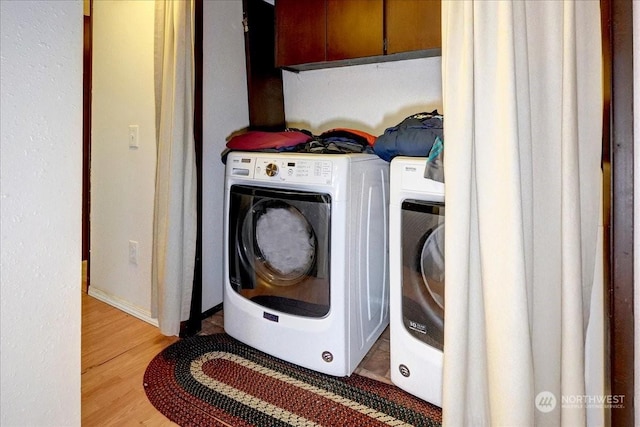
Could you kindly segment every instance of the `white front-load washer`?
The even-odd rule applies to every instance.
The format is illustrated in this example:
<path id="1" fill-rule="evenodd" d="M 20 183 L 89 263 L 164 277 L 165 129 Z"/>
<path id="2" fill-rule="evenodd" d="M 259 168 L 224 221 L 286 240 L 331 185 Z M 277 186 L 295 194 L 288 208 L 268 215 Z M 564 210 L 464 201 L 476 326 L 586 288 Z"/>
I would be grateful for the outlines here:
<path id="1" fill-rule="evenodd" d="M 389 245 L 390 267 L 390 369 L 392 382 L 409 393 L 438 406 L 442 406 L 442 384 L 444 325 L 444 184 L 424 177 L 427 158 L 417 157 L 395 157 L 390 164 L 390 240 Z"/>
<path id="2" fill-rule="evenodd" d="M 388 216 L 389 164 L 373 154 L 335 154 L 231 152 L 226 160 L 224 262 L 224 329 L 229 335 L 250 346 L 286 361 L 330 375 L 347 376 L 351 374 L 389 323 Z"/>

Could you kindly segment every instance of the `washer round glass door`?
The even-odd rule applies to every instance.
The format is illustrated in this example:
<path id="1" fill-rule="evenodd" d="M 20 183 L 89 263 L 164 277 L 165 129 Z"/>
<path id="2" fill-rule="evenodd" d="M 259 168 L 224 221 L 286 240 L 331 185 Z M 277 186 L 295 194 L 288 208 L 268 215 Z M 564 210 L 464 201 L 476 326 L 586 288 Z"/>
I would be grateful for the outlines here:
<path id="1" fill-rule="evenodd" d="M 245 256 L 249 253 L 254 253 L 253 266 L 257 275 L 268 283 L 275 286 L 291 286 L 303 280 L 311 273 L 314 266 L 317 240 L 312 226 L 302 213 L 295 207 L 287 203 L 270 199 L 262 199 L 252 207 L 252 215 L 245 216 L 242 235 L 242 245 Z"/>
<path id="2" fill-rule="evenodd" d="M 324 317 L 330 309 L 329 262 L 330 219 L 331 197 L 326 194 L 242 185 L 231 185 L 229 197 L 229 278 L 232 289 L 242 296 L 264 307 L 285 313 L 309 317 Z"/>
<path id="3" fill-rule="evenodd" d="M 444 312 L 444 273 L 445 269 L 444 260 L 444 222 L 433 228 L 429 229 L 425 235 L 424 243 L 422 247 L 420 265 L 423 282 L 430 296 L 440 309 Z"/>
<path id="4" fill-rule="evenodd" d="M 402 317 L 405 328 L 414 337 L 431 346 L 442 350 L 444 342 L 444 295 L 445 277 L 444 254 L 444 206 L 438 203 L 415 200 L 405 200 L 402 204 L 401 218 L 402 272 Z"/>

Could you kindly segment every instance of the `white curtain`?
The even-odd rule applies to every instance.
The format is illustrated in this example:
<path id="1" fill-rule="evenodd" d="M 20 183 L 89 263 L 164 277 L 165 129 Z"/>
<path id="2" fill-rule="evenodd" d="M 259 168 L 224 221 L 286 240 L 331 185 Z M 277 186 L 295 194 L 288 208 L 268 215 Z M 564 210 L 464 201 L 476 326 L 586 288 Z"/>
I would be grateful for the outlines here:
<path id="1" fill-rule="evenodd" d="M 155 14 L 155 62 L 157 161 L 154 221 L 154 244 L 152 274 L 152 315 L 158 319 L 161 332 L 166 335 L 179 335 L 180 322 L 189 318 L 194 273 L 197 223 L 195 146 L 193 129 L 194 109 L 194 35 L 193 31 L 194 9 L 192 1 L 157 0 Z"/>
<path id="2" fill-rule="evenodd" d="M 586 421 L 585 405 L 563 403 L 562 396 L 573 401 L 585 395 L 585 333 L 589 320 L 591 291 L 602 261 L 597 239 L 601 197 L 602 77 L 599 2 L 575 0 L 557 1 L 446 1 L 442 2 L 443 36 L 442 67 L 446 146 L 445 167 L 447 227 L 445 254 L 447 271 L 443 396 L 443 422 L 449 426 L 471 426 L 584 425 Z"/>

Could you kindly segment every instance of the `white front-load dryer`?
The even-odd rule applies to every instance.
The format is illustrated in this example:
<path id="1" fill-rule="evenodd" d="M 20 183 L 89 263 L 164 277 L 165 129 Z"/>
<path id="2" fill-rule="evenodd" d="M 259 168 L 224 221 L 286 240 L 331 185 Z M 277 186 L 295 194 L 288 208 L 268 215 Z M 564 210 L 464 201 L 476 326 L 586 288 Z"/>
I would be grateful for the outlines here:
<path id="1" fill-rule="evenodd" d="M 437 406 L 442 406 L 442 384 L 444 325 L 444 184 L 424 177 L 427 159 L 419 157 L 397 157 L 392 160 L 390 168 L 390 240 L 389 245 L 390 269 L 390 370 L 392 383 L 410 393 Z"/>
<path id="2" fill-rule="evenodd" d="M 292 363 L 330 375 L 346 376 L 351 374 L 389 323 L 388 215 L 389 191 L 389 164 L 373 154 L 328 154 L 231 152 L 226 160 L 224 262 L 224 329 L 231 336 L 259 350 Z"/>

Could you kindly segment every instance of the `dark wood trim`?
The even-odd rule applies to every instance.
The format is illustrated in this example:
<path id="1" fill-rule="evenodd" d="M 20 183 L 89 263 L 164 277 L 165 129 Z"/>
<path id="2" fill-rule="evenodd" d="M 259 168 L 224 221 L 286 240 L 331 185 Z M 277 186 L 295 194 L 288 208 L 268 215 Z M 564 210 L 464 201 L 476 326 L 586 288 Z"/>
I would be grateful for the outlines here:
<path id="1" fill-rule="evenodd" d="M 611 194 L 610 239 L 609 303 L 610 311 L 609 319 L 610 327 L 610 386 L 612 395 L 624 396 L 624 407 L 611 409 L 611 426 L 635 426 L 634 411 L 634 322 L 633 303 L 634 299 L 633 264 L 633 230 L 634 226 L 633 217 L 634 200 L 633 189 L 634 162 L 633 131 L 633 3 L 625 0 L 604 0 L 602 12 L 610 18 L 608 32 L 610 40 L 611 64 L 611 74 L 610 81 L 611 101 L 609 114 L 610 122 Z"/>
<path id="2" fill-rule="evenodd" d="M 275 66 L 275 7 L 262 0 L 243 0 L 243 15 L 245 31 L 245 50 L 249 113 L 249 130 L 280 131 L 285 129 L 284 98 L 283 92 L 282 71 Z"/>
<path id="3" fill-rule="evenodd" d="M 202 191 L 203 173 L 202 169 L 203 155 L 203 33 L 203 0 L 195 0 L 194 23 L 194 72 L 195 76 L 194 89 L 194 130 L 197 183 L 197 230 L 196 253 L 192 295 L 189 320 L 182 324 L 180 336 L 193 336 L 201 330 L 202 310 Z"/>
<path id="4" fill-rule="evenodd" d="M 601 19 L 603 71 L 603 117 L 602 140 L 603 206 L 603 269 L 604 291 L 603 297 L 605 342 L 604 344 L 605 356 L 604 360 L 605 394 L 611 394 L 611 328 L 610 324 L 611 302 L 611 262 L 612 258 L 611 245 L 611 185 L 610 122 L 611 87 L 611 48 L 610 25 L 610 0 L 600 0 L 601 10 Z M 611 410 L 605 410 L 606 425 L 610 425 Z"/>
<path id="5" fill-rule="evenodd" d="M 87 287 L 90 281 L 90 181 L 91 138 L 92 90 L 92 11 L 93 2 L 90 0 L 90 15 L 83 15 L 84 38 L 83 45 L 83 154 L 82 177 L 82 260 L 87 262 L 86 279 Z"/>
<path id="6" fill-rule="evenodd" d="M 220 303 L 202 313 L 201 318 L 203 320 L 212 316 L 223 309 L 223 303 Z"/>
<path id="7" fill-rule="evenodd" d="M 350 59 L 327 61 L 287 66 L 282 66 L 281 69 L 298 73 L 302 71 L 324 69 L 358 65 L 388 62 L 415 59 L 441 56 L 441 48 L 436 48 L 432 49 L 420 50 L 366 57 Z"/>

